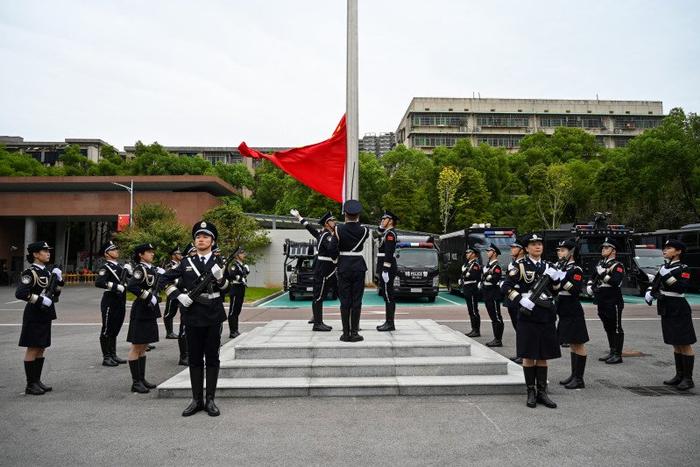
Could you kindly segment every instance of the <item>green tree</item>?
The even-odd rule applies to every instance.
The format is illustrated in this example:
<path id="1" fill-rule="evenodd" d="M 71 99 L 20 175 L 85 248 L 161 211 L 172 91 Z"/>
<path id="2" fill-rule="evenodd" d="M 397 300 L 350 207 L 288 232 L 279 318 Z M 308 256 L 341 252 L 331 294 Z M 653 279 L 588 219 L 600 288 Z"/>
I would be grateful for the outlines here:
<path id="1" fill-rule="evenodd" d="M 442 225 L 442 232 L 446 234 L 448 225 L 454 215 L 455 197 L 462 177 L 461 173 L 452 167 L 446 166 L 441 171 L 437 183 L 437 187 L 440 216 L 440 220 Z"/>
<path id="2" fill-rule="evenodd" d="M 38 161 L 29 155 L 9 152 L 4 147 L 0 145 L 0 176 L 41 176 L 48 175 L 48 169 Z"/>
<path id="3" fill-rule="evenodd" d="M 74 144 L 66 147 L 63 154 L 59 158 L 66 176 L 81 176 L 88 175 L 90 170 L 95 164 L 89 160 L 86 156 L 82 155 L 80 147 Z"/>
<path id="4" fill-rule="evenodd" d="M 570 201 L 573 188 L 573 178 L 567 168 L 564 164 L 553 164 L 546 166 L 543 164 L 537 164 L 530 169 L 529 178 L 533 188 L 533 200 L 545 228 L 550 229 L 555 229 L 559 228 L 565 208 Z"/>

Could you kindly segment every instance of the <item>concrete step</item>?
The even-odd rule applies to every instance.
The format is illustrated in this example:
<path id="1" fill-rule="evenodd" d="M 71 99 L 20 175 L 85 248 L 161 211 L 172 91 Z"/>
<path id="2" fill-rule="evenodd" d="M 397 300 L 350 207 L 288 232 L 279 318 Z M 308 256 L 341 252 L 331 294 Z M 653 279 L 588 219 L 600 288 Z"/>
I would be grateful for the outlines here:
<path id="1" fill-rule="evenodd" d="M 322 342 L 299 342 L 258 344 L 246 342 L 234 345 L 236 359 L 245 359 L 328 358 L 338 359 L 357 358 L 391 358 L 414 357 L 453 356 L 470 356 L 470 343 L 391 342 L 365 342 L 353 343 L 324 341 Z"/>
<path id="2" fill-rule="evenodd" d="M 239 359 L 221 362 L 220 378 L 265 378 L 326 377 L 382 377 L 405 376 L 431 376 L 507 374 L 507 361 L 469 356 L 445 357 L 437 357 L 336 358 L 262 359 Z"/>
<path id="3" fill-rule="evenodd" d="M 367 377 L 347 378 L 318 377 L 304 378 L 219 378 L 216 398 L 241 397 L 288 397 L 311 396 L 362 396 L 399 395 L 457 395 L 480 394 L 521 394 L 525 392 L 522 375 L 510 373 L 505 375 L 430 376 Z M 168 388 L 158 387 L 158 396 L 172 398 L 191 398 L 189 381 L 178 384 L 171 383 Z"/>

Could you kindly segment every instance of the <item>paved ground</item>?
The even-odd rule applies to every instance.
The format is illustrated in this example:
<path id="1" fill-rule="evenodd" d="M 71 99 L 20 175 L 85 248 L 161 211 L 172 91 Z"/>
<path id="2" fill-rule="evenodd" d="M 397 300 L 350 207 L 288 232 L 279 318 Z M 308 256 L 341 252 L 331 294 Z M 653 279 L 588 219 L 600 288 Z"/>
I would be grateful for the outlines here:
<path id="1" fill-rule="evenodd" d="M 218 400 L 223 416 L 211 419 L 203 413 L 185 420 L 179 415 L 186 401 L 129 393 L 130 378 L 127 367 L 106 368 L 99 365 L 97 337 L 99 292 L 92 288 L 69 288 L 62 298 L 43 379 L 54 386 L 54 392 L 38 397 L 23 396 L 22 349 L 17 347 L 23 303 L 15 303 L 11 289 L 0 288 L 0 427 L 1 465 L 163 465 L 167 464 L 194 465 L 224 464 L 249 465 L 498 465 L 507 464 L 568 465 L 700 465 L 698 422 L 700 418 L 700 398 L 695 394 L 648 397 L 631 393 L 625 386 L 657 386 L 672 373 L 672 353 L 660 338 L 660 326 L 654 310 L 643 305 L 628 305 L 625 310 L 626 349 L 641 351 L 643 356 L 626 358 L 624 365 L 608 366 L 591 359 L 586 376 L 587 389 L 568 392 L 555 383 L 568 373 L 568 355 L 551 363 L 552 396 L 561 406 L 556 410 L 525 408 L 523 396 L 325 398 L 241 399 Z M 149 353 L 147 375 L 152 382 L 159 383 L 178 372 L 176 340 L 158 342 L 157 349 Z M 461 331 L 467 330 L 464 306 L 451 304 L 432 307 L 399 306 L 400 317 L 430 317 Z M 243 331 L 273 319 L 303 319 L 311 315 L 308 306 L 302 309 L 244 309 Z M 589 350 L 593 358 L 604 351 L 603 333 L 591 307 L 586 305 L 591 339 Z M 513 354 L 513 330 L 507 323 L 503 355 Z M 367 307 L 366 316 L 376 319 L 381 307 Z M 126 356 L 125 331 L 118 346 L 120 355 Z M 490 340 L 489 323 L 485 321 L 482 342 Z M 700 328 L 700 306 L 694 306 L 696 328 Z"/>

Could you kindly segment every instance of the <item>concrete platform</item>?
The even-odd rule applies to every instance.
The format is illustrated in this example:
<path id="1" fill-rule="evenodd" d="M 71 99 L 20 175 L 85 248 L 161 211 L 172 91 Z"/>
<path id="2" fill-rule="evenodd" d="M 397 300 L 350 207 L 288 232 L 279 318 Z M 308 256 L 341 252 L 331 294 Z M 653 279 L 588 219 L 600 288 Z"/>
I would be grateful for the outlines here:
<path id="1" fill-rule="evenodd" d="M 216 397 L 359 396 L 396 395 L 494 394 L 524 393 L 523 369 L 499 354 L 454 330 L 430 320 L 397 320 L 397 332 L 379 333 L 374 328 L 380 321 L 366 320 L 361 323 L 364 342 L 350 343 L 340 342 L 340 322 L 327 322 L 335 328 L 332 332 L 312 332 L 308 323 L 297 321 L 273 321 L 262 327 L 258 327 L 223 346 L 220 353 L 221 367 Z M 189 371 L 185 370 L 158 386 L 158 397 L 191 397 Z"/>

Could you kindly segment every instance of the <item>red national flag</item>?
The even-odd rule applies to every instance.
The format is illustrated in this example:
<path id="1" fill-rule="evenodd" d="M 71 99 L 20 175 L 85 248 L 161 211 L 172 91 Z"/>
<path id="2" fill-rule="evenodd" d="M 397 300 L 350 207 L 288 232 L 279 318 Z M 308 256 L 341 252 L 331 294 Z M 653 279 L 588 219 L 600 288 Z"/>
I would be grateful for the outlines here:
<path id="1" fill-rule="evenodd" d="M 315 144 L 273 153 L 274 154 L 266 154 L 250 149 L 244 141 L 237 147 L 243 156 L 266 159 L 270 161 L 282 170 L 306 186 L 340 203 L 343 196 L 343 186 L 347 153 L 346 140 L 347 142 L 346 119 L 344 115 L 330 138 L 330 139 Z"/>

